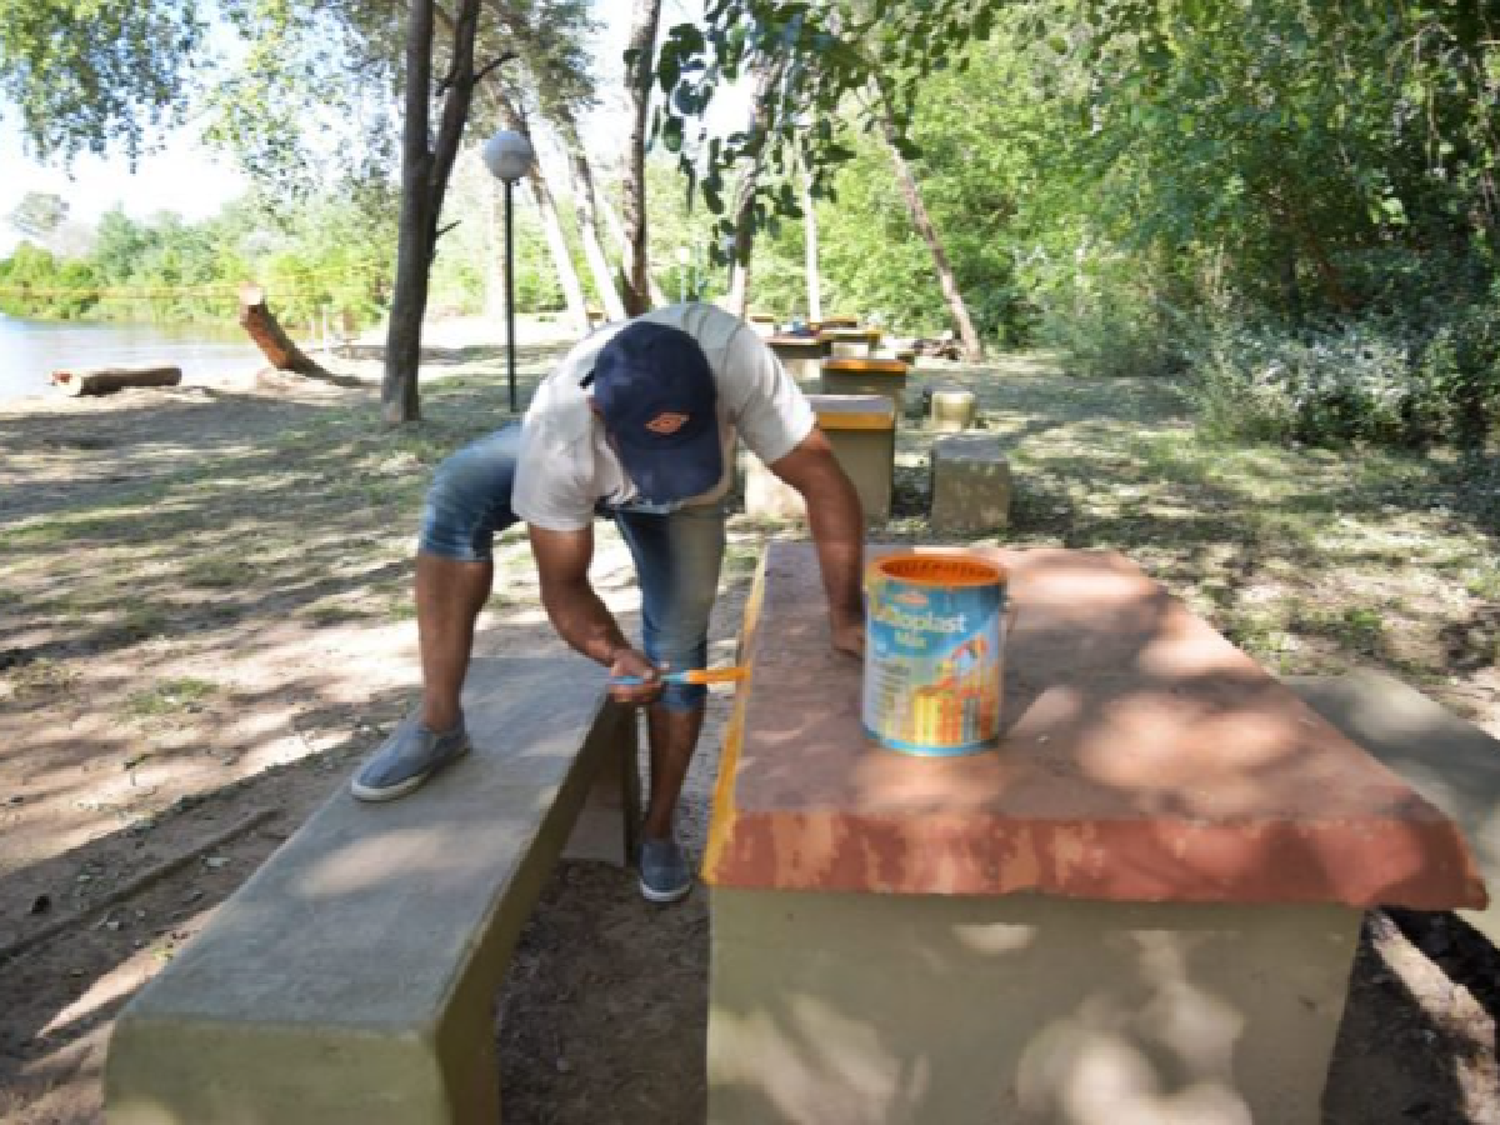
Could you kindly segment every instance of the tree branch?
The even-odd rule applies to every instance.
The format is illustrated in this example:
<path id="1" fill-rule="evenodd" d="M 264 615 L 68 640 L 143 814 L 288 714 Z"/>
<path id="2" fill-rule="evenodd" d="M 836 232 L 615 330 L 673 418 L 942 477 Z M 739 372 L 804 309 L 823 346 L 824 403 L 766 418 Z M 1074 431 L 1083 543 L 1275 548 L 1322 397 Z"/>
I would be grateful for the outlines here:
<path id="1" fill-rule="evenodd" d="M 520 58 L 519 54 L 513 51 L 508 51 L 477 71 L 473 80 L 477 84 L 505 63 Z"/>

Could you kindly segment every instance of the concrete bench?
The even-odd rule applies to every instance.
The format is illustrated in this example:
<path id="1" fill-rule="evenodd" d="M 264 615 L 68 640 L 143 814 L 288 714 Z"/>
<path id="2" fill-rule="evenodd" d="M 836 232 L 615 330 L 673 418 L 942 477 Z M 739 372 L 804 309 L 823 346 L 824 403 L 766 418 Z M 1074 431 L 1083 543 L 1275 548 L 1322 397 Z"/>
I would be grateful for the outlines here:
<path id="1" fill-rule="evenodd" d="M 777 321 L 773 315 L 757 313 L 749 315 L 747 319 L 752 328 L 759 336 L 765 338 L 775 335 L 777 330 Z"/>
<path id="2" fill-rule="evenodd" d="M 905 389 L 908 369 L 906 364 L 894 359 L 844 356 L 832 356 L 823 361 L 820 369 L 821 393 L 828 395 L 884 395 L 892 399 L 898 420 L 904 409 Z"/>
<path id="3" fill-rule="evenodd" d="M 885 523 L 890 517 L 894 467 L 895 409 L 889 398 L 883 395 L 834 395 L 808 395 L 816 413 L 818 424 L 828 438 L 837 459 L 851 479 L 860 498 L 867 523 Z M 789 520 L 806 518 L 805 505 L 799 493 L 777 477 L 756 458 L 746 455 L 742 460 L 746 513 L 752 517 Z"/>
<path id="4" fill-rule="evenodd" d="M 1382 673 L 1361 670 L 1339 677 L 1288 677 L 1286 682 L 1305 702 L 1460 826 L 1484 879 L 1493 892 L 1500 884 L 1500 742 L 1400 681 Z M 1455 913 L 1500 948 L 1500 894 L 1483 910 L 1460 909 Z"/>
<path id="5" fill-rule="evenodd" d="M 882 335 L 879 329 L 855 327 L 828 327 L 826 321 L 819 335 L 828 342 L 831 356 L 869 357 L 874 355 Z"/>
<path id="6" fill-rule="evenodd" d="M 813 336 L 776 335 L 766 338 L 765 342 L 778 357 L 789 374 L 799 385 L 805 388 L 816 386 L 819 378 L 821 362 L 829 355 L 829 344 L 826 340 Z"/>
<path id="7" fill-rule="evenodd" d="M 930 523 L 934 531 L 977 531 L 1007 526 L 1013 487 L 1010 465 L 1001 448 L 999 438 L 986 434 L 955 434 L 933 443 L 930 465 L 931 492 Z"/>
<path id="8" fill-rule="evenodd" d="M 343 787 L 220 908 L 208 927 L 126 1008 L 116 1023 L 106 1064 L 105 1099 L 110 1125 L 494 1125 L 500 1112 L 493 1004 L 515 942 L 576 823 L 585 854 L 608 842 L 617 859 L 630 855 L 638 799 L 635 714 L 606 701 L 603 671 L 579 658 L 512 658 L 475 661 L 463 699 L 475 749 L 414 794 L 390 804 L 360 805 Z M 601 817 L 614 831 L 600 835 Z"/>

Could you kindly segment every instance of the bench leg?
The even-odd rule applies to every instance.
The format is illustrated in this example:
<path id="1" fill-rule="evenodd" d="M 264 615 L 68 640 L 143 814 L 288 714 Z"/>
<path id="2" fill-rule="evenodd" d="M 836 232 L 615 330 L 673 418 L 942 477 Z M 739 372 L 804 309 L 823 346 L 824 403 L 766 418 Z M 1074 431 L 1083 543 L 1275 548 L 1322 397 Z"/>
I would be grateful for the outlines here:
<path id="1" fill-rule="evenodd" d="M 640 780 L 637 759 L 639 739 L 637 714 L 633 710 L 620 708 L 615 730 L 591 785 L 583 807 L 563 853 L 563 858 L 600 860 L 628 868 L 634 861 L 641 810 Z"/>
<path id="2" fill-rule="evenodd" d="M 433 1035 L 381 1035 L 339 1027 L 334 1011 L 323 1025 L 264 1028 L 188 1018 L 156 1019 L 127 1017 L 117 1025 L 109 1050 L 104 1083 L 108 1125 L 496 1125 L 502 1118 L 490 994 L 486 992 L 454 1013 Z"/>

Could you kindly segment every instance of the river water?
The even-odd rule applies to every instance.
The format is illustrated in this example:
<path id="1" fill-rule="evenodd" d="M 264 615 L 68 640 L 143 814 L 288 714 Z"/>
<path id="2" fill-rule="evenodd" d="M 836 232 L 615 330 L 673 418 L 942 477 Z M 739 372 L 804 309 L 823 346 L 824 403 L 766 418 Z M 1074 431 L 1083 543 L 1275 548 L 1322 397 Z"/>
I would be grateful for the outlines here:
<path id="1" fill-rule="evenodd" d="M 17 319 L 0 314 L 0 402 L 32 395 L 62 395 L 47 382 L 53 369 L 113 366 L 172 365 L 182 367 L 185 382 L 226 375 L 250 373 L 265 365 L 264 358 L 238 326 L 52 322 Z"/>

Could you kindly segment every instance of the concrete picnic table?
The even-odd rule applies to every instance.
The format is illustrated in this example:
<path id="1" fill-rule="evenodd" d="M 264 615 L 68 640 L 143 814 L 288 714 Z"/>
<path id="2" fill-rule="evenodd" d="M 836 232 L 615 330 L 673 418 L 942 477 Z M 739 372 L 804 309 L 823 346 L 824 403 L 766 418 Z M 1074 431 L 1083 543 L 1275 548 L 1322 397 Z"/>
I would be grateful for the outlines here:
<path id="1" fill-rule="evenodd" d="M 1458 827 L 1120 554 L 1058 549 L 981 551 L 1010 567 L 1014 615 L 1009 643 L 999 747 L 961 758 L 916 758 L 873 746 L 860 730 L 860 663 L 830 650 L 820 573 L 810 544 L 771 543 L 747 611 L 743 658 L 750 668 L 728 726 L 703 873 L 710 890 L 712 954 L 708 1055 L 709 1121 L 1155 1123 L 1316 1123 L 1365 907 L 1382 904 L 1435 910 L 1484 904 L 1485 890 Z"/>
<path id="2" fill-rule="evenodd" d="M 820 378 L 821 362 L 830 355 L 831 346 L 828 340 L 816 335 L 774 334 L 765 338 L 765 343 L 776 355 L 794 381 L 805 388 L 816 386 Z"/>

